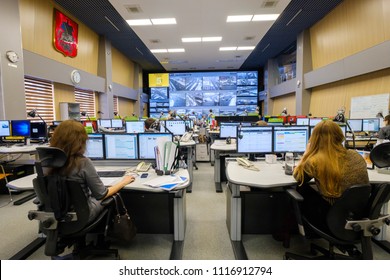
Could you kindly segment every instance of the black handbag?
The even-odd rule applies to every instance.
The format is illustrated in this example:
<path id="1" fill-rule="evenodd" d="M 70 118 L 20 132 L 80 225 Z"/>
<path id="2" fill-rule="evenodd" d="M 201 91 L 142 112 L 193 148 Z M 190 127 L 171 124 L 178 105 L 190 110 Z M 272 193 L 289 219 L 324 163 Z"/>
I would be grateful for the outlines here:
<path id="1" fill-rule="evenodd" d="M 113 218 L 112 228 L 109 234 L 109 236 L 120 241 L 125 242 L 129 242 L 133 240 L 136 235 L 137 229 L 135 225 L 131 219 L 125 206 L 122 198 L 118 192 L 117 194 L 113 196 L 115 202 L 117 214 Z"/>

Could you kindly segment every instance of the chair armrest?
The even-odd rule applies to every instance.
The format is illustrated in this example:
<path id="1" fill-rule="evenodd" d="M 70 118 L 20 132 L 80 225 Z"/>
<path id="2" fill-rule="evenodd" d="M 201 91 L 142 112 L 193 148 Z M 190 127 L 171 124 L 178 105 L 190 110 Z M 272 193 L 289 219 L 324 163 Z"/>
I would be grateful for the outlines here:
<path id="1" fill-rule="evenodd" d="M 106 207 L 112 204 L 113 204 L 114 200 L 115 199 L 111 196 L 109 197 L 108 197 L 102 200 L 101 203 L 102 206 Z"/>
<path id="2" fill-rule="evenodd" d="M 301 196 L 302 195 L 295 190 L 297 189 L 287 189 L 286 191 L 289 196 L 298 202 L 301 202 L 305 199 Z"/>
<path id="3" fill-rule="evenodd" d="M 286 191 L 288 195 L 292 202 L 292 207 L 293 205 L 294 212 L 298 226 L 299 233 L 304 236 L 305 236 L 305 233 L 303 225 L 303 220 L 300 207 L 301 201 L 302 203 L 304 199 L 301 194 L 296 191 L 296 189 L 286 189 Z"/>

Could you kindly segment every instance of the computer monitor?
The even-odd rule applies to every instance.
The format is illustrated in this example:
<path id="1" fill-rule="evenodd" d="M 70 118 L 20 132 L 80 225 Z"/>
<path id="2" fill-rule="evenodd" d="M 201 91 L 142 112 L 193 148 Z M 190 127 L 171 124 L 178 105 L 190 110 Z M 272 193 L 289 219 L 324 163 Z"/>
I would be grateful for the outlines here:
<path id="1" fill-rule="evenodd" d="M 111 128 L 111 119 L 99 119 L 98 121 L 98 125 L 105 128 Z"/>
<path id="2" fill-rule="evenodd" d="M 366 132 L 378 132 L 380 129 L 380 119 L 378 118 L 366 118 L 364 119 L 363 120 L 363 125 L 362 130 Z"/>
<path id="3" fill-rule="evenodd" d="M 105 150 L 105 157 L 107 160 L 118 159 L 138 159 L 137 138 L 137 134 L 120 134 L 117 133 L 113 134 L 104 134 Z"/>
<path id="4" fill-rule="evenodd" d="M 89 134 L 86 143 L 86 150 L 84 155 L 89 158 L 93 160 L 103 160 L 104 158 L 104 139 L 103 134 Z"/>
<path id="5" fill-rule="evenodd" d="M 11 135 L 10 125 L 10 121 L 8 120 L 0 120 L 0 137 L 6 137 Z"/>
<path id="6" fill-rule="evenodd" d="M 185 122 L 181 120 L 167 120 L 165 121 L 165 125 L 166 131 L 164 132 L 169 132 L 173 134 L 174 135 L 183 135 L 186 131 L 186 129 Z"/>
<path id="7" fill-rule="evenodd" d="M 31 130 L 30 135 L 31 140 L 47 141 L 47 126 L 45 122 L 31 122 L 30 127 Z"/>
<path id="8" fill-rule="evenodd" d="M 236 138 L 237 136 L 237 127 L 241 125 L 240 124 L 239 122 L 221 122 L 220 125 L 220 133 L 219 137 L 222 138 L 229 138 L 227 137 Z"/>
<path id="9" fill-rule="evenodd" d="M 185 120 L 186 129 L 187 128 L 191 130 L 192 130 L 194 125 L 194 121 L 192 120 Z"/>
<path id="10" fill-rule="evenodd" d="M 273 140 L 273 126 L 245 126 L 238 128 L 238 135 L 236 143 L 237 147 L 237 153 L 271 153 L 273 148 L 272 142 Z"/>
<path id="11" fill-rule="evenodd" d="M 93 133 L 94 133 L 98 132 L 97 121 L 95 120 L 85 120 L 83 121 L 82 122 L 83 126 L 85 127 L 86 131 L 88 134 Z"/>
<path id="12" fill-rule="evenodd" d="M 11 120 L 11 135 L 14 136 L 26 137 L 30 137 L 31 133 L 31 124 L 30 120 Z"/>
<path id="13" fill-rule="evenodd" d="M 314 126 L 316 125 L 324 119 L 321 118 L 309 118 L 309 124 L 310 126 Z"/>
<path id="14" fill-rule="evenodd" d="M 273 151 L 276 153 L 284 153 L 288 152 L 303 153 L 306 149 L 308 141 L 309 135 L 309 126 L 284 126 L 282 127 L 274 127 L 273 136 L 274 140 Z"/>
<path id="15" fill-rule="evenodd" d="M 353 132 L 362 132 L 363 130 L 363 119 L 348 119 L 347 122 L 349 126 L 348 129 L 348 131 L 351 131 L 351 128 Z"/>
<path id="16" fill-rule="evenodd" d="M 63 121 L 54 121 L 52 122 L 53 126 L 57 126 Z"/>
<path id="17" fill-rule="evenodd" d="M 126 121 L 125 125 L 126 131 L 126 133 L 139 133 L 144 132 L 145 128 L 144 127 L 144 121 Z"/>
<path id="18" fill-rule="evenodd" d="M 111 119 L 111 128 L 115 128 L 119 129 L 123 128 L 123 124 L 122 119 Z"/>
<path id="19" fill-rule="evenodd" d="M 154 147 L 157 146 L 157 139 L 159 138 L 163 138 L 169 141 L 172 141 L 173 136 L 169 133 L 138 133 L 139 156 L 139 159 L 143 160 L 146 159 L 155 159 L 155 151 Z"/>
<path id="20" fill-rule="evenodd" d="M 296 125 L 309 125 L 309 118 L 297 118 L 296 121 Z"/>

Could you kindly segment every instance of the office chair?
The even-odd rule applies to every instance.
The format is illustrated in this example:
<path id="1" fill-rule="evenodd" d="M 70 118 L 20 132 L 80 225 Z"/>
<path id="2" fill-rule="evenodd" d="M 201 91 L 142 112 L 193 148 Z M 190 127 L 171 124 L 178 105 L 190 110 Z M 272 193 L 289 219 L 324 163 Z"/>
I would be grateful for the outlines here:
<path id="1" fill-rule="evenodd" d="M 39 221 L 39 227 L 41 232 L 46 235 L 45 248 L 45 255 L 50 256 L 54 259 L 60 254 L 64 252 L 65 248 L 73 246 L 73 250 L 70 258 L 77 259 L 82 259 L 90 256 L 112 254 L 118 259 L 118 251 L 115 249 L 109 249 L 108 244 L 104 239 L 110 218 L 112 207 L 111 209 L 112 198 L 105 199 L 102 203 L 105 207 L 95 220 L 91 222 L 88 221 L 90 213 L 87 199 L 79 183 L 68 179 L 58 174 L 53 174 L 47 175 L 46 170 L 53 168 L 60 168 L 67 162 L 67 155 L 60 149 L 52 147 L 38 147 L 37 150 L 39 158 L 35 164 L 37 176 L 33 181 L 33 186 L 37 196 L 38 210 L 30 210 L 27 217 L 31 220 L 35 219 Z M 87 235 L 94 234 L 96 238 L 94 242 L 87 244 Z"/>
<path id="2" fill-rule="evenodd" d="M 310 247 L 310 251 L 313 255 L 317 252 L 324 254 L 314 258 L 299 255 L 289 252 L 285 252 L 285 259 L 373 259 L 371 238 L 379 234 L 381 226 L 385 223 L 390 224 L 390 215 L 380 215 L 381 207 L 390 199 L 390 184 L 385 183 L 372 187 L 366 184 L 356 185 L 348 188 L 336 202 L 332 206 L 327 214 L 327 222 L 328 230 L 322 230 L 317 227 L 303 215 L 300 210 L 300 204 L 304 199 L 296 190 L 292 189 L 286 190 L 292 199 L 300 233 L 304 235 L 304 228 L 311 230 L 320 238 L 327 240 L 329 244 L 328 250 L 312 243 Z M 335 252 L 334 248 L 338 248 L 343 254 L 339 254 Z M 355 246 L 360 244 L 360 250 Z"/>
<path id="3" fill-rule="evenodd" d="M 380 168 L 385 168 L 390 167 L 390 142 L 386 142 L 376 146 L 371 150 L 370 154 L 370 158 L 374 165 Z"/>

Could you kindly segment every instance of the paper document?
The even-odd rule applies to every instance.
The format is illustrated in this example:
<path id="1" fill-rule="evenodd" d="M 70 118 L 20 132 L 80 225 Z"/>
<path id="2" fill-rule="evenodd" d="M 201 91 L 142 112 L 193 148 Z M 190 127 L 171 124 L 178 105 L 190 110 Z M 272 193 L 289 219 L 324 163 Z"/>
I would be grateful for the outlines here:
<path id="1" fill-rule="evenodd" d="M 186 182 L 188 178 L 175 175 L 167 175 L 163 176 L 160 176 L 143 183 L 145 185 L 156 188 L 160 188 L 168 190 L 170 190 L 179 185 Z"/>
<path id="2" fill-rule="evenodd" d="M 156 161 L 156 168 L 157 170 L 161 170 L 165 172 L 167 171 L 171 171 L 173 169 L 178 151 L 178 147 L 177 144 L 171 141 L 167 141 L 166 139 L 162 138 L 158 138 L 157 141 L 157 145 L 155 149 Z"/>

